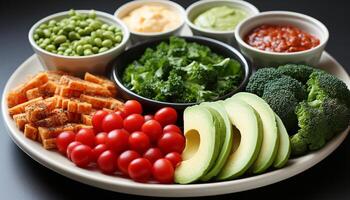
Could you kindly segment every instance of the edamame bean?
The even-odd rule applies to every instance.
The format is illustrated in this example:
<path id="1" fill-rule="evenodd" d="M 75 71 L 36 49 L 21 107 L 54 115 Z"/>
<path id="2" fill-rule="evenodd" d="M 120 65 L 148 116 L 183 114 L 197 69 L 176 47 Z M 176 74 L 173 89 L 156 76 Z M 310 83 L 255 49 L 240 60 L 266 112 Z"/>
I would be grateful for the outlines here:
<path id="1" fill-rule="evenodd" d="M 99 49 L 99 53 L 101 53 L 107 51 L 109 49 L 107 47 L 103 47 Z"/>
<path id="2" fill-rule="evenodd" d="M 105 39 L 107 40 L 103 40 L 102 45 L 104 47 L 108 47 L 108 48 L 112 46 L 113 44 L 111 40 L 109 39 Z"/>
<path id="3" fill-rule="evenodd" d="M 60 44 L 65 42 L 67 38 L 65 37 L 67 36 L 61 35 L 60 35 L 56 37 L 54 41 L 54 44 Z"/>
<path id="4" fill-rule="evenodd" d="M 93 53 L 91 49 L 85 49 L 84 52 L 85 57 L 86 56 L 94 54 Z"/>

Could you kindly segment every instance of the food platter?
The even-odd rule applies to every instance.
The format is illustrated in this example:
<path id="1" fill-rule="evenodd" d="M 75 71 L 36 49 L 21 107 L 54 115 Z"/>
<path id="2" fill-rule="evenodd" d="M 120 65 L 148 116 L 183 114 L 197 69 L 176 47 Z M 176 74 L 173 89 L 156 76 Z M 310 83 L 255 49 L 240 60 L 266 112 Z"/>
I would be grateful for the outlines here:
<path id="1" fill-rule="evenodd" d="M 350 78 L 342 66 L 324 50 L 329 36 L 328 29 L 318 20 L 302 14 L 284 11 L 272 11 L 260 13 L 255 7 L 246 2 L 233 0 L 222 0 L 216 9 L 226 10 L 232 23 L 230 28 L 193 24 L 198 13 L 202 13 L 202 23 L 211 12 L 199 12 L 198 4 L 209 5 L 217 1 L 208 0 L 195 3 L 186 10 L 172 2 L 155 0 L 139 0 L 124 5 L 116 11 L 115 16 L 94 10 L 72 10 L 51 15 L 37 22 L 29 32 L 29 40 L 35 53 L 21 64 L 8 80 L 3 92 L 1 106 L 2 115 L 12 140 L 29 156 L 44 166 L 71 179 L 96 187 L 117 192 L 147 196 L 174 197 L 207 196 L 238 192 L 266 186 L 292 177 L 312 167 L 330 155 L 345 139 L 349 131 L 349 119 Z M 149 27 L 139 23 L 136 30 L 128 19 L 134 17 L 133 12 L 141 13 L 151 8 L 164 14 L 171 13 L 182 18 L 170 28 L 147 33 Z M 235 8 L 230 4 L 241 5 L 243 19 L 248 18 L 238 23 L 230 17 Z M 231 45 L 238 45 L 237 50 Z M 282 21 L 273 22 L 277 18 Z"/>
<path id="2" fill-rule="evenodd" d="M 172 185 L 152 184 L 136 183 L 131 180 L 124 178 L 105 175 L 96 171 L 82 169 L 77 167 L 71 162 L 64 157 L 52 151 L 43 150 L 40 144 L 34 141 L 27 139 L 17 128 L 14 122 L 8 114 L 8 109 L 6 103 L 6 94 L 14 87 L 24 80 L 29 76 L 44 69 L 35 54 L 20 65 L 7 82 L 2 98 L 2 115 L 7 126 L 9 134 L 15 143 L 26 153 L 35 160 L 46 167 L 56 172 L 74 180 L 93 186 L 108 190 L 125 193 L 148 196 L 176 197 L 203 196 L 215 195 L 242 191 L 257 188 L 278 182 L 296 175 L 308 169 L 321 161 L 334 151 L 343 141 L 349 132 L 349 128 L 345 131 L 332 139 L 325 147 L 320 150 L 298 158 L 290 160 L 284 168 L 265 173 L 265 174 L 248 177 L 230 181 L 209 183 L 184 185 Z M 342 66 L 330 55 L 324 51 L 320 62 L 319 67 L 335 75 L 345 82 L 350 88 L 350 80 L 348 75 Z M 184 33 L 190 33 L 186 29 Z"/>

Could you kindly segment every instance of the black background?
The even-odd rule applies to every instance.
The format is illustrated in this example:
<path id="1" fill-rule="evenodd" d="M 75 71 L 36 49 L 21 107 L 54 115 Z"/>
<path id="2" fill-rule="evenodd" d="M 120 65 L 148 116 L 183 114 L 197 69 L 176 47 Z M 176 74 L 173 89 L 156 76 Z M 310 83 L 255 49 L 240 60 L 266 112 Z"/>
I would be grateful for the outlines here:
<path id="1" fill-rule="evenodd" d="M 121 199 L 128 198 L 143 199 L 147 197 L 131 196 L 107 191 L 95 188 L 73 181 L 45 168 L 33 160 L 19 149 L 10 139 L 2 121 L 0 125 L 0 199 L 72 199 L 94 197 L 101 199 Z M 11 1 L 1 1 L 0 10 L 0 72 L 1 94 L 7 80 L 13 71 L 26 59 L 33 53 L 27 38 L 27 34 L 31 26 L 40 19 L 53 13 L 70 9 L 93 9 L 107 12 L 112 14 L 118 7 L 127 1 L 115 0 L 67 0 L 23 1 L 13 0 Z M 323 161 L 311 169 L 299 175 L 276 184 L 253 190 L 221 196 L 208 197 L 208 199 L 218 198 L 225 199 L 265 198 L 270 199 L 350 199 L 350 140 L 349 136 L 338 149 Z M 275 10 L 286 10 L 300 12 L 317 18 L 327 26 L 330 32 L 330 38 L 326 50 L 344 66 L 349 73 L 350 69 L 350 55 L 349 51 L 350 43 L 349 33 L 350 7 L 346 1 L 296 0 L 250 0 L 260 11 Z M 177 1 L 186 8 L 193 1 Z"/>

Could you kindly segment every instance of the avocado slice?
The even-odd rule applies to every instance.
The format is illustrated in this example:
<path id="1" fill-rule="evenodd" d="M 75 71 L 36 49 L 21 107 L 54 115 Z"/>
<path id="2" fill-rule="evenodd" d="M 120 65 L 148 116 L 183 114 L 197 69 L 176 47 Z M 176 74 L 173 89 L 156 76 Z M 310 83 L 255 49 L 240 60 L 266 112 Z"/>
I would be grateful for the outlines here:
<path id="1" fill-rule="evenodd" d="M 234 127 L 233 138 L 233 142 L 230 154 L 224 166 L 221 171 L 215 179 L 223 180 L 232 179 L 238 177 L 245 173 L 247 169 L 249 169 L 256 159 L 259 153 L 262 141 L 262 135 L 259 131 L 259 127 L 258 116 L 255 112 L 253 108 L 243 101 L 236 99 L 230 98 L 225 100 L 223 104 L 231 123 Z"/>
<path id="2" fill-rule="evenodd" d="M 201 104 L 201 105 L 209 107 L 217 111 L 220 116 L 218 117 L 223 119 L 218 121 L 222 122 L 221 123 L 220 129 L 215 134 L 219 134 L 221 139 L 220 146 L 220 152 L 215 162 L 215 164 L 210 170 L 210 171 L 201 178 L 201 181 L 207 181 L 211 179 L 219 173 L 225 164 L 227 159 L 231 152 L 232 144 L 232 125 L 223 105 L 223 101 L 219 101 L 215 102 L 205 102 Z"/>
<path id="3" fill-rule="evenodd" d="M 209 171 L 214 164 L 220 148 L 219 144 L 220 142 L 220 138 L 216 131 L 219 127 L 219 123 L 217 119 L 218 113 L 213 109 L 208 108 L 203 106 L 193 106 L 185 109 L 183 116 L 184 120 L 184 134 L 186 138 L 186 145 L 182 155 L 183 160 L 180 165 L 176 168 L 174 176 L 176 183 L 185 184 L 194 182 L 198 180 Z M 217 115 L 213 117 L 213 113 L 216 113 Z"/>
<path id="4" fill-rule="evenodd" d="M 275 115 L 273 111 L 267 103 L 263 99 L 256 95 L 251 93 L 241 92 L 236 94 L 231 98 L 235 99 L 239 99 L 246 102 L 248 104 L 253 107 L 260 117 L 262 123 L 263 137 L 262 145 L 257 159 L 252 166 L 251 171 L 256 174 L 264 172 L 266 170 L 271 166 L 275 159 L 279 145 L 279 138 L 276 121 Z"/>
<path id="5" fill-rule="evenodd" d="M 276 157 L 274 162 L 273 165 L 276 168 L 280 168 L 284 166 L 287 162 L 289 158 L 291 152 L 291 148 L 289 136 L 287 131 L 282 121 L 277 114 L 275 114 L 277 125 L 279 137 L 280 140 L 278 149 Z"/>

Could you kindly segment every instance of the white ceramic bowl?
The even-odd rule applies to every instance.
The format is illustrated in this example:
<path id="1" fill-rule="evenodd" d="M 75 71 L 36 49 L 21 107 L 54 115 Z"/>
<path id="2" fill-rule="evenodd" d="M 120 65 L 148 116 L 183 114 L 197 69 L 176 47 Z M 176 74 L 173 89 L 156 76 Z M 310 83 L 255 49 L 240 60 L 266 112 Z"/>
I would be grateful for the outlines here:
<path id="1" fill-rule="evenodd" d="M 185 11 L 183 7 L 176 3 L 171 1 L 163 0 L 136 0 L 125 4 L 117 9 L 114 15 L 120 20 L 124 17 L 128 15 L 131 11 L 144 5 L 152 5 L 163 6 L 175 12 L 176 12 L 180 19 L 180 22 L 178 26 L 165 32 L 149 33 L 136 32 L 129 29 L 129 30 L 131 34 L 131 43 L 135 44 L 136 43 L 142 42 L 146 40 L 153 39 L 165 38 L 170 36 L 173 35 L 179 35 L 180 32 L 182 28 L 185 23 Z"/>
<path id="2" fill-rule="evenodd" d="M 223 31 L 218 31 L 205 29 L 197 26 L 193 23 L 196 17 L 209 9 L 218 6 L 227 6 L 244 10 L 247 14 L 247 17 L 253 16 L 258 14 L 259 10 L 253 5 L 245 1 L 239 0 L 203 0 L 194 3 L 186 9 L 186 23 L 190 28 L 194 35 L 198 35 L 208 37 L 222 41 L 226 43 L 232 44 L 235 40 L 234 34 L 235 30 Z"/>
<path id="3" fill-rule="evenodd" d="M 54 19 L 59 20 L 67 17 L 69 10 L 64 12 L 60 12 L 49 16 L 42 19 L 33 25 L 30 30 L 28 35 L 29 41 L 34 51 L 37 55 L 42 64 L 49 70 L 61 70 L 65 71 L 70 72 L 76 75 L 82 75 L 86 72 L 89 72 L 97 74 L 104 74 L 110 62 L 117 56 L 125 50 L 126 44 L 129 39 L 130 34 L 127 28 L 124 23 L 114 17 L 114 16 L 104 12 L 96 11 L 96 17 L 102 21 L 108 24 L 117 26 L 121 29 L 123 34 L 123 38 L 120 44 L 116 47 L 112 48 L 105 52 L 88 56 L 67 56 L 55 54 L 47 51 L 39 47 L 33 39 L 33 35 L 36 28 L 42 24 Z M 77 13 L 83 13 L 88 14 L 91 10 L 76 10 Z"/>
<path id="4" fill-rule="evenodd" d="M 243 54 L 252 61 L 254 65 L 259 67 L 274 66 L 287 63 L 298 63 L 307 64 L 313 66 L 317 65 L 323 52 L 329 37 L 329 32 L 325 25 L 316 19 L 306 15 L 298 13 L 286 11 L 271 11 L 267 12 L 263 12 L 258 15 L 254 16 L 243 21 L 236 28 L 235 36 L 240 49 Z M 260 50 L 249 45 L 244 41 L 244 37 L 253 29 L 258 26 L 265 24 L 290 25 L 297 27 L 302 30 L 315 36 L 320 40 L 320 44 L 313 48 L 304 51 L 287 53 L 279 53 Z"/>

